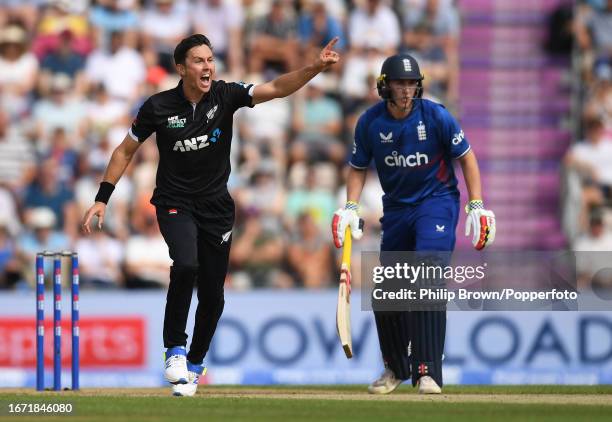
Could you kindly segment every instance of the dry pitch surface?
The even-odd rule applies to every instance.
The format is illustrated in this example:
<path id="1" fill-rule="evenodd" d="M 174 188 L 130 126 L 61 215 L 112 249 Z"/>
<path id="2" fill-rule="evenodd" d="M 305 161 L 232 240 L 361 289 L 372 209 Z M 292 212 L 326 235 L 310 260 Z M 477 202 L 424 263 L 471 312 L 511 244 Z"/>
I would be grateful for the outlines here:
<path id="1" fill-rule="evenodd" d="M 410 386 L 403 386 L 394 393 L 386 396 L 375 396 L 367 394 L 364 386 L 303 386 L 269 387 L 201 386 L 195 398 L 177 398 L 169 396 L 170 389 L 84 389 L 79 392 L 37 392 L 24 389 L 0 389 L 0 420 L 53 420 L 117 422 L 124 421 L 192 421 L 232 420 L 267 421 L 275 420 L 356 421 L 416 420 L 439 421 L 524 421 L 612 421 L 612 386 L 448 386 L 441 396 L 420 396 Z M 9 403 L 51 403 L 73 403 L 73 415 L 8 414 Z"/>

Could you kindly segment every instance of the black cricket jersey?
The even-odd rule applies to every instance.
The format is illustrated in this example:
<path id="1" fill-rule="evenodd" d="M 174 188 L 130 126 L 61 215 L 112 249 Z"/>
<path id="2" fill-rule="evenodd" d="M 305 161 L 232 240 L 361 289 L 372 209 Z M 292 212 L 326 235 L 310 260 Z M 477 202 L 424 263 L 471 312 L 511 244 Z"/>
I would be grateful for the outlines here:
<path id="1" fill-rule="evenodd" d="M 228 83 L 222 80 L 212 81 L 211 90 L 196 104 L 190 102 L 184 95 L 182 81 L 175 88 L 155 94 L 145 101 L 131 127 L 129 134 L 135 141 L 143 142 L 155 131 L 159 152 L 159 161 L 156 178 L 156 186 L 151 202 L 155 205 L 170 205 L 174 202 L 191 198 L 211 197 L 226 192 L 229 175 L 231 170 L 229 158 L 232 138 L 233 115 L 237 109 L 246 106 L 252 107 L 252 84 Z"/>

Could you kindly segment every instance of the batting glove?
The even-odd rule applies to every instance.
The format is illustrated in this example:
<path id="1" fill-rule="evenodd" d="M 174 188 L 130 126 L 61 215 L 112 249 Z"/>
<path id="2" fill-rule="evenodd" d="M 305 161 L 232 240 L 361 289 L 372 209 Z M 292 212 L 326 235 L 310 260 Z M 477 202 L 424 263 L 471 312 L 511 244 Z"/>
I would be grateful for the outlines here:
<path id="1" fill-rule="evenodd" d="M 358 214 L 358 204 L 353 201 L 348 201 L 345 206 L 345 208 L 337 210 L 334 214 L 332 222 L 332 231 L 334 243 L 337 248 L 342 248 L 344 241 L 345 231 L 347 227 L 350 227 L 352 237 L 357 240 L 361 238 L 363 234 L 363 227 L 364 223 Z"/>
<path id="2" fill-rule="evenodd" d="M 496 230 L 495 216 L 493 212 L 485 209 L 482 200 L 472 200 L 466 205 L 465 209 L 468 214 L 465 229 L 465 235 L 469 237 L 471 229 L 473 231 L 472 236 L 472 244 L 476 250 L 481 250 L 494 242 Z"/>

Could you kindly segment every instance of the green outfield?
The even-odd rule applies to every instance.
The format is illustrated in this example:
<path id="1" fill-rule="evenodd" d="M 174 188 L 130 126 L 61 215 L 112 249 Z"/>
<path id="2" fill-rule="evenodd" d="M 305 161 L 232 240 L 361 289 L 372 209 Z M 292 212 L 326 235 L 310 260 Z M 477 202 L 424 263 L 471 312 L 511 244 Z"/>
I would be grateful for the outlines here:
<path id="1" fill-rule="evenodd" d="M 365 393 L 365 386 L 302 386 L 272 387 L 201 386 L 195 398 L 177 398 L 169 396 L 169 389 L 85 389 L 79 392 L 41 393 L 23 389 L 0 389 L 0 420 L 56 420 L 113 422 L 164 421 L 182 422 L 191 421 L 231 421 L 235 420 L 256 421 L 395 421 L 399 420 L 416 421 L 549 421 L 553 422 L 586 420 L 593 421 L 612 421 L 612 386 L 447 386 L 442 396 L 418 396 L 410 386 L 403 386 L 393 394 L 386 396 L 373 396 Z M 71 403 L 73 407 L 72 415 L 43 416 L 39 414 L 9 414 L 9 403 Z"/>

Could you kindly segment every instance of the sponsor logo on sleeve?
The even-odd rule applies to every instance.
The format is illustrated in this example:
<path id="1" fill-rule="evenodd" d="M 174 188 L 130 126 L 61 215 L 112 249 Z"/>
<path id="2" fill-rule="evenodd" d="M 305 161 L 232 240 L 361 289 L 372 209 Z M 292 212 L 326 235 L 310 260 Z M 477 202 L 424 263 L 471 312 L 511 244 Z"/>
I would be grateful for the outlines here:
<path id="1" fill-rule="evenodd" d="M 464 132 L 462 129 L 460 132 L 453 135 L 452 141 L 451 141 L 453 145 L 458 145 L 463 141 L 465 137 Z"/>

